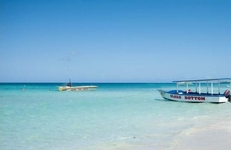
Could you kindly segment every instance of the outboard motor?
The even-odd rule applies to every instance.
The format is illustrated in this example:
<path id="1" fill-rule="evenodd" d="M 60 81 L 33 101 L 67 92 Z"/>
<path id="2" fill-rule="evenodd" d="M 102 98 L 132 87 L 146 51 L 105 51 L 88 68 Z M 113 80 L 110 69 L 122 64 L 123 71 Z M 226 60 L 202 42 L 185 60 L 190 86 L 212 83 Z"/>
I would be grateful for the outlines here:
<path id="1" fill-rule="evenodd" d="M 231 101 L 231 92 L 228 90 L 227 89 L 224 93 L 225 97 L 227 98 L 230 103 Z"/>

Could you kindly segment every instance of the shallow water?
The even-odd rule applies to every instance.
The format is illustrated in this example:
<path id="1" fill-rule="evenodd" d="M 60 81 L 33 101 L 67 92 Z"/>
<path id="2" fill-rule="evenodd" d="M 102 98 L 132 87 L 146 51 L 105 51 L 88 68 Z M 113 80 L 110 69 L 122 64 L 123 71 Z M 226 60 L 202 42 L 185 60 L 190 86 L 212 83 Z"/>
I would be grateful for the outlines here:
<path id="1" fill-rule="evenodd" d="M 228 149 L 231 147 L 231 118 L 230 113 L 231 107 L 231 103 L 218 104 L 200 103 L 188 103 L 165 101 L 158 92 L 157 89 L 171 89 L 175 88 L 175 84 L 167 83 L 138 83 L 140 84 L 95 83 L 99 88 L 95 91 L 69 92 L 61 92 L 57 91 L 57 86 L 62 85 L 57 83 L 46 83 L 42 84 L 38 83 L 22 83 L 12 84 L 2 83 L 0 86 L 0 149 L 5 150 L 38 150 L 42 149 L 57 150 L 74 150 L 81 149 L 85 150 L 132 149 L 130 150 L 139 149 L 145 150 L 154 149 Z M 224 90 L 227 88 L 223 87 L 220 89 Z"/>

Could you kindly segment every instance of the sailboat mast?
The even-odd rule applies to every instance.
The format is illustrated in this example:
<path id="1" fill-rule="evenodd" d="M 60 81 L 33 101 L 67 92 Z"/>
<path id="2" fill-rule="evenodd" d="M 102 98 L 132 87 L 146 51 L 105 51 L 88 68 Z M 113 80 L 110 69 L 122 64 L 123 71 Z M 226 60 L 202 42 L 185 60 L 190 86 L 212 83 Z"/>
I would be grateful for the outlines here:
<path id="1" fill-rule="evenodd" d="M 70 88 L 72 86 L 70 78 L 69 77 L 69 82 Z"/>

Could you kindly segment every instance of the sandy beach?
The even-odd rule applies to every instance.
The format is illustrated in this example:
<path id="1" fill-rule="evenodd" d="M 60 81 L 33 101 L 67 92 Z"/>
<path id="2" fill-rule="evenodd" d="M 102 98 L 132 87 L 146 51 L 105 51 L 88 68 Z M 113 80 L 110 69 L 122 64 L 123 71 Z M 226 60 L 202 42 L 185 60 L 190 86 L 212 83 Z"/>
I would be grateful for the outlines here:
<path id="1" fill-rule="evenodd" d="M 128 137 L 120 140 L 116 142 L 104 143 L 97 145 L 91 146 L 83 150 L 142 150 L 154 150 L 152 149 L 161 150 L 216 150 L 220 149 L 225 150 L 229 150 L 231 146 L 231 118 L 228 114 L 225 118 L 221 119 L 215 120 L 208 122 L 202 120 L 196 124 L 195 124 L 190 127 L 180 130 L 182 129 L 175 130 L 174 132 L 162 134 L 161 133 L 157 134 L 152 134 L 144 136 L 138 137 Z M 187 124 L 187 122 L 184 123 Z"/>

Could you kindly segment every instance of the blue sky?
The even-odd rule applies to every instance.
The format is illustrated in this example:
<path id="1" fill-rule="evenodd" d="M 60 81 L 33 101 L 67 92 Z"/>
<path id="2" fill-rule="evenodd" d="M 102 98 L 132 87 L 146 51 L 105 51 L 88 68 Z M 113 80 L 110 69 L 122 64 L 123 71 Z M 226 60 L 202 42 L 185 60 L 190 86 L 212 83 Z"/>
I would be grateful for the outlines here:
<path id="1" fill-rule="evenodd" d="M 1 5 L 0 44 L 0 82 L 65 82 L 70 78 L 75 82 L 158 82 L 185 79 L 231 77 L 230 59 L 231 49 L 231 1 L 227 0 L 117 0 L 24 0 L 0 0 Z"/>

